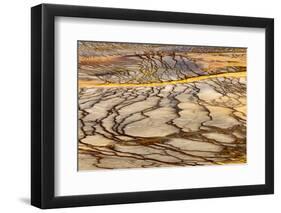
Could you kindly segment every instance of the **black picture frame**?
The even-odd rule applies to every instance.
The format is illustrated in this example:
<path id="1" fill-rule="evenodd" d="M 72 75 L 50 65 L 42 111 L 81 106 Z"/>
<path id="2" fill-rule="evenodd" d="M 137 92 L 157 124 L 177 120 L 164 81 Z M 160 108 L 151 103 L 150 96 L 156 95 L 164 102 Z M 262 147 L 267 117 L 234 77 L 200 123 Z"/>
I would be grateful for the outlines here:
<path id="1" fill-rule="evenodd" d="M 31 195 L 31 204 L 42 209 L 51 208 L 114 204 L 148 202 L 205 198 L 269 194 L 274 193 L 274 19 L 250 17 L 215 15 L 171 12 L 107 8 L 97 7 L 74 6 L 46 4 L 42 4 L 31 8 L 31 103 Z M 196 24 L 205 25 L 232 26 L 258 28 L 264 28 L 266 33 L 265 64 L 266 103 L 265 154 L 265 184 L 257 185 L 235 186 L 231 186 L 207 188 L 152 191 L 121 193 L 102 194 L 63 196 L 56 197 L 54 194 L 55 184 L 54 158 L 55 142 L 55 107 L 54 62 L 55 58 L 54 35 L 54 21 L 57 16 L 69 17 L 92 18 L 170 23 Z"/>

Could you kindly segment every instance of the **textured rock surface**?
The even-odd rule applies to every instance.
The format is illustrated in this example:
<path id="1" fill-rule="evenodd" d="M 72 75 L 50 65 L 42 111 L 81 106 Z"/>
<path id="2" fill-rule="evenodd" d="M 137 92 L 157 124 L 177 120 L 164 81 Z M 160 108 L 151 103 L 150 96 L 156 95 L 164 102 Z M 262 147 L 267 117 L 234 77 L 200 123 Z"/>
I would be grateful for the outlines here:
<path id="1" fill-rule="evenodd" d="M 81 47 L 83 57 L 90 57 L 92 62 L 85 65 L 85 58 L 79 63 L 79 79 L 82 83 L 89 80 L 88 84 L 80 84 L 79 93 L 79 155 L 78 165 L 80 170 L 127 168 L 210 165 L 232 163 L 246 163 L 246 80 L 245 75 L 230 77 L 212 77 L 213 74 L 245 71 L 245 51 L 226 50 L 222 48 L 214 53 L 209 49 L 200 49 L 201 53 L 196 53 L 194 49 L 181 49 L 180 54 L 186 56 L 181 59 L 178 53 L 171 52 L 172 46 L 165 51 L 161 50 L 161 56 L 156 52 L 130 56 L 130 60 L 124 59 L 126 53 L 132 55 L 134 48 L 122 50 L 121 61 L 114 56 L 114 59 L 105 59 L 101 62 L 93 61 L 102 56 L 91 56 L 91 45 L 86 48 L 84 43 Z M 195 79 L 188 83 L 172 83 L 176 81 L 189 78 Z M 201 80 L 195 77 L 206 75 L 211 77 Z M 122 67 L 127 70 L 127 75 L 120 71 Z M 119 72 L 111 68 L 118 66 Z"/>

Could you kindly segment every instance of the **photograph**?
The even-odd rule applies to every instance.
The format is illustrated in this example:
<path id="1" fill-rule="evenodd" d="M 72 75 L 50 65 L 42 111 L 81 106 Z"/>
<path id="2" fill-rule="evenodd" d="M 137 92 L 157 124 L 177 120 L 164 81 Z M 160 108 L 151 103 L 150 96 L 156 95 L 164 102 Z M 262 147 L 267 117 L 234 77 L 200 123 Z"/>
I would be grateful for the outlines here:
<path id="1" fill-rule="evenodd" d="M 78 40 L 77 44 L 78 100 L 78 157 L 78 171 L 109 169 L 147 168 L 186 166 L 216 166 L 228 164 L 247 164 L 247 47 L 202 46 L 171 44 L 129 43 Z"/>
<path id="2" fill-rule="evenodd" d="M 31 7 L 31 176 L 31 204 L 42 209 L 120 204 L 200 199 L 274 194 L 274 18 L 241 14 L 239 16 L 209 12 L 199 13 L 190 11 L 138 9 L 122 7 L 103 7 L 93 6 L 48 4 L 44 3 Z"/>

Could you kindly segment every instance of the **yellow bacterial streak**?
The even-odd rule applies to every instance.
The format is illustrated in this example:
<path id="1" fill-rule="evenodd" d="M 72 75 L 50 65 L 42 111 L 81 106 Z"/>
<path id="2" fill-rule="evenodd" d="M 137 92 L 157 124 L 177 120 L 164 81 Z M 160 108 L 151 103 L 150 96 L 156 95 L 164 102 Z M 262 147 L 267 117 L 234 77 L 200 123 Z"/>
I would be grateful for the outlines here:
<path id="1" fill-rule="evenodd" d="M 97 84 L 93 81 L 81 80 L 79 82 L 79 87 L 82 88 L 102 87 L 140 87 L 151 86 L 149 87 L 156 86 L 161 86 L 175 84 L 189 83 L 202 80 L 214 78 L 227 77 L 231 77 L 235 78 L 246 77 L 246 72 L 232 72 L 230 73 L 224 73 L 216 74 L 201 76 L 186 78 L 188 79 L 169 81 L 164 82 L 146 83 L 111 83 Z"/>

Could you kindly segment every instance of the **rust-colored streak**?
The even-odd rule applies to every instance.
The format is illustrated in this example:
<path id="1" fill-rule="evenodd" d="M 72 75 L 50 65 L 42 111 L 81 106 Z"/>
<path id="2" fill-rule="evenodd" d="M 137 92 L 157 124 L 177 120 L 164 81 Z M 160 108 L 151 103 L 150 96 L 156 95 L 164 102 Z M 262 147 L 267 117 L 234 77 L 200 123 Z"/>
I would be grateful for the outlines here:
<path id="1" fill-rule="evenodd" d="M 245 72 L 233 72 L 231 73 L 225 73 L 209 75 L 204 76 L 192 77 L 186 79 L 180 80 L 168 81 L 164 82 L 152 83 L 138 83 L 140 84 L 134 83 L 112 83 L 98 84 L 94 81 L 86 81 L 80 80 L 79 83 L 79 87 L 82 88 L 102 87 L 144 87 L 161 86 L 178 84 L 189 83 L 207 79 L 218 78 L 230 77 L 237 78 L 246 77 L 247 73 Z"/>

